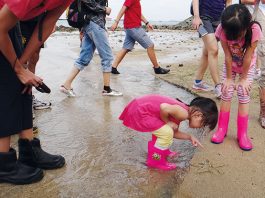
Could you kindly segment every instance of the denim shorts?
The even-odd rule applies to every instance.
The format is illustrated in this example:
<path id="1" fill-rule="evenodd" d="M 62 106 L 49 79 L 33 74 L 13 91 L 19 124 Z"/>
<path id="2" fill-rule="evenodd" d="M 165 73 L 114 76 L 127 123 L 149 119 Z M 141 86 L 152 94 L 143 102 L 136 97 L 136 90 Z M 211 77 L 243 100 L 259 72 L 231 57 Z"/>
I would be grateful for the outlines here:
<path id="1" fill-rule="evenodd" d="M 215 32 L 217 28 L 220 23 L 220 21 L 216 21 L 210 17 L 206 16 L 201 16 L 201 19 L 204 27 L 210 35 L 211 34 L 215 33 Z M 200 37 L 202 36 L 200 35 L 199 35 Z"/>
<path id="2" fill-rule="evenodd" d="M 149 37 L 143 28 L 139 27 L 140 28 L 135 28 L 125 29 L 126 35 L 123 46 L 123 48 L 131 51 L 133 48 L 135 44 L 135 42 L 138 42 L 142 47 L 146 49 L 153 46 L 154 44 Z"/>
<path id="3" fill-rule="evenodd" d="M 84 69 L 91 61 L 93 57 L 96 48 L 98 51 L 99 55 L 101 59 L 102 71 L 105 72 L 111 72 L 111 69 L 113 60 L 113 56 L 111 48 L 108 40 L 108 36 L 106 30 L 95 23 L 91 21 L 90 22 L 90 23 L 85 25 L 83 29 L 84 35 L 82 42 L 80 54 L 79 58 L 75 61 L 75 65 L 80 71 Z"/>

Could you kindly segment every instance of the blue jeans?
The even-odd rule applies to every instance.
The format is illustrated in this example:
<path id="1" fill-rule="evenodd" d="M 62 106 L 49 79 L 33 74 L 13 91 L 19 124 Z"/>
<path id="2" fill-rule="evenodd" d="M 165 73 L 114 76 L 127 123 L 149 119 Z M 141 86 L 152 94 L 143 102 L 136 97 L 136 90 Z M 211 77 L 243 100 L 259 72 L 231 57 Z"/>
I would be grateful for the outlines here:
<path id="1" fill-rule="evenodd" d="M 106 30 L 102 28 L 94 22 L 90 21 L 90 23 L 84 26 L 83 30 L 84 34 L 82 41 L 81 49 L 79 58 L 76 60 L 75 65 L 79 70 L 82 70 L 89 64 L 93 57 L 96 48 L 98 50 L 100 58 L 101 58 L 102 71 L 105 72 L 111 72 L 111 69 L 113 60 L 113 56 L 111 48 L 108 40 L 108 36 Z"/>

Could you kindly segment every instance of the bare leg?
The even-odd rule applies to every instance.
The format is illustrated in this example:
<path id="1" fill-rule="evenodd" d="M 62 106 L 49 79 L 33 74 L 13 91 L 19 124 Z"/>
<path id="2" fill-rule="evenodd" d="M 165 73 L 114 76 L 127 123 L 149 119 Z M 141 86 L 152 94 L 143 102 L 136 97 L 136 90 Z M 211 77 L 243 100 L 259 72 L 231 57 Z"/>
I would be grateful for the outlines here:
<path id="1" fill-rule="evenodd" d="M 110 86 L 110 74 L 112 73 L 108 72 L 104 72 L 103 75 L 104 86 Z"/>
<path id="2" fill-rule="evenodd" d="M 240 104 L 239 102 L 238 108 L 238 112 L 241 116 L 245 116 L 249 114 L 249 103 L 245 104 Z"/>
<path id="3" fill-rule="evenodd" d="M 71 89 L 71 87 L 72 83 L 78 74 L 79 74 L 80 70 L 75 67 L 73 67 L 64 84 L 64 87 L 67 89 Z"/>
<path id="4" fill-rule="evenodd" d="M 35 74 L 35 71 L 38 60 L 39 62 L 39 57 L 40 49 L 36 51 L 31 57 L 28 62 L 28 67 L 31 72 Z"/>
<path id="5" fill-rule="evenodd" d="M 128 52 L 130 51 L 128 50 L 123 48 L 121 51 L 119 51 L 115 58 L 115 59 L 112 66 L 113 68 L 117 68 L 118 67 L 120 63 Z"/>
<path id="6" fill-rule="evenodd" d="M 209 66 L 210 72 L 213 80 L 215 84 L 216 85 L 220 83 L 220 80 L 218 68 L 218 46 L 217 41 L 214 34 L 209 34 L 205 36 L 202 39 L 204 43 L 204 46 L 202 55 L 199 68 L 197 71 L 196 78 L 194 79 L 198 80 L 202 80 L 208 66 Z"/>
<path id="7" fill-rule="evenodd" d="M 147 53 L 151 62 L 152 62 L 154 68 L 159 68 L 159 64 L 158 64 L 156 55 L 154 50 L 154 46 L 147 48 Z"/>
<path id="8" fill-rule="evenodd" d="M 263 88 L 260 88 L 260 93 L 259 91 L 260 95 L 260 118 L 263 117 L 261 118 L 265 118 L 265 88 L 261 87 Z"/>
<path id="9" fill-rule="evenodd" d="M 230 112 L 231 105 L 231 101 L 223 101 L 222 99 L 220 106 L 220 111 L 226 112 Z"/>
<path id="10" fill-rule="evenodd" d="M 205 73 L 208 67 L 208 51 L 207 51 L 205 46 L 204 45 L 202 55 L 200 61 L 200 65 L 197 71 L 196 75 L 195 80 L 202 80 Z"/>
<path id="11" fill-rule="evenodd" d="M 218 46 L 217 41 L 214 34 L 210 34 L 203 38 L 203 39 L 206 49 L 208 53 L 208 64 L 212 78 L 215 84 L 216 85 L 220 83 L 220 79 L 218 67 Z"/>
<path id="12" fill-rule="evenodd" d="M 8 137 L 0 138 L 0 152 L 6 152 L 4 153 L 9 152 L 10 146 L 10 136 Z"/>
<path id="13" fill-rule="evenodd" d="M 22 139 L 27 139 L 31 141 L 31 139 L 32 141 L 34 137 L 32 128 L 30 129 L 23 130 L 20 134 L 19 132 L 19 137 Z"/>

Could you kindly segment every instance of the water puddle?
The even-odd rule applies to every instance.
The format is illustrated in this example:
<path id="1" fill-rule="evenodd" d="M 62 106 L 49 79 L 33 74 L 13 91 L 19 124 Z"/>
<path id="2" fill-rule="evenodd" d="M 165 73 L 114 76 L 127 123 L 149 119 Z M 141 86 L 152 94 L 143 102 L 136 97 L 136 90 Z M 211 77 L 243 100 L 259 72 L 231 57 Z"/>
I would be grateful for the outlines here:
<path id="1" fill-rule="evenodd" d="M 194 96 L 182 90 L 155 77 L 152 73 L 150 64 L 143 61 L 146 57 L 137 61 L 131 61 L 131 57 L 126 58 L 124 63 L 120 69 L 121 75 L 112 77 L 112 87 L 123 92 L 124 96 L 116 98 L 101 96 L 102 78 L 98 58 L 81 74 L 73 85 L 78 96 L 74 98 L 67 98 L 59 92 L 59 87 L 72 66 L 73 62 L 72 56 L 77 57 L 79 42 L 77 36 L 55 36 L 49 40 L 47 49 L 43 50 L 38 71 L 52 89 L 51 96 L 46 96 L 36 93 L 37 98 L 50 99 L 53 104 L 52 110 L 37 112 L 36 123 L 40 129 L 39 137 L 45 150 L 49 152 L 62 154 L 66 159 L 67 165 L 60 170 L 46 171 L 45 178 L 39 183 L 27 186 L 16 186 L 5 184 L 0 185 L 1 190 L 0 197 L 102 197 L 171 197 L 176 194 L 178 187 L 183 180 L 195 151 L 190 142 L 174 140 L 172 150 L 179 152 L 179 157 L 173 161 L 179 165 L 175 171 L 165 172 L 146 168 L 145 163 L 147 152 L 147 141 L 152 138 L 150 133 L 139 133 L 124 127 L 117 118 L 127 103 L 135 97 L 151 93 L 157 93 L 179 98 L 188 103 L 192 100 Z M 197 136 L 203 132 L 187 129 L 187 123 L 183 123 L 181 127 L 183 131 L 191 132 Z"/>

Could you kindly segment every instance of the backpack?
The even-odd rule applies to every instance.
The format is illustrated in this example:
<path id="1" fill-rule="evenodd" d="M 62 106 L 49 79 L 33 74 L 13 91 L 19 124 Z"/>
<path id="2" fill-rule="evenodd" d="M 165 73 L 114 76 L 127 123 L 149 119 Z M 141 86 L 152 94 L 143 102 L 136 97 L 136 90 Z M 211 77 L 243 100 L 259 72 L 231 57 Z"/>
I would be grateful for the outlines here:
<path id="1" fill-rule="evenodd" d="M 84 25 L 86 21 L 86 16 L 84 12 L 82 11 L 82 7 L 81 0 L 75 0 L 75 1 L 71 3 L 69 7 L 66 16 L 67 14 L 67 21 L 70 26 L 76 28 L 81 29 Z"/>

